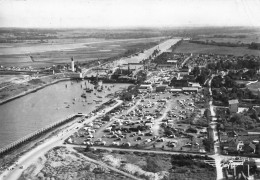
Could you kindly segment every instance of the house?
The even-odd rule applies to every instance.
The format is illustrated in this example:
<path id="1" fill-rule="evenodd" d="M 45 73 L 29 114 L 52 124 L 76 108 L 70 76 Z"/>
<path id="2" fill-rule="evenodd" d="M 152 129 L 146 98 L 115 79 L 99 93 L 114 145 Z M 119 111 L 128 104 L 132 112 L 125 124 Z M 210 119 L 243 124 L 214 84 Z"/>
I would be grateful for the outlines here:
<path id="1" fill-rule="evenodd" d="M 172 79 L 169 85 L 169 86 L 180 87 L 188 87 L 189 85 L 187 80 L 182 80 L 184 79 L 178 80 L 174 78 L 175 79 Z"/>
<path id="2" fill-rule="evenodd" d="M 156 68 L 159 69 L 165 70 L 172 69 L 176 68 L 176 64 L 173 64 L 167 63 L 165 64 L 157 64 Z"/>
<path id="3" fill-rule="evenodd" d="M 127 63 L 129 64 L 124 64 L 129 70 L 133 70 L 144 69 L 144 64 L 142 63 Z"/>
<path id="4" fill-rule="evenodd" d="M 183 92 L 196 92 L 197 93 L 198 92 L 198 88 L 196 87 L 184 87 L 182 88 Z"/>
<path id="5" fill-rule="evenodd" d="M 150 92 L 154 89 L 153 88 L 151 84 L 144 84 L 140 85 L 140 87 L 138 89 L 138 91 L 141 93 L 146 92 Z"/>
<path id="6" fill-rule="evenodd" d="M 245 145 L 243 141 L 239 141 L 236 139 L 232 139 L 232 140 L 222 143 L 223 149 L 224 150 L 228 153 L 240 152 L 244 151 L 244 147 Z"/>
<path id="7" fill-rule="evenodd" d="M 182 89 L 180 88 L 173 88 L 169 90 L 171 93 L 181 93 L 182 91 Z"/>
<path id="8" fill-rule="evenodd" d="M 237 113 L 238 111 L 238 105 L 239 101 L 236 99 L 232 100 L 227 101 L 229 102 L 229 109 L 231 113 Z"/>
<path id="9" fill-rule="evenodd" d="M 166 90 L 166 86 L 157 86 L 156 88 L 156 92 L 164 92 Z"/>
<path id="10" fill-rule="evenodd" d="M 192 87 L 197 87 L 199 90 L 201 87 L 202 86 L 198 83 L 189 82 L 189 86 Z"/>
<path id="11" fill-rule="evenodd" d="M 256 149 L 256 145 L 251 142 L 244 145 L 244 152 L 247 153 L 255 153 Z"/>

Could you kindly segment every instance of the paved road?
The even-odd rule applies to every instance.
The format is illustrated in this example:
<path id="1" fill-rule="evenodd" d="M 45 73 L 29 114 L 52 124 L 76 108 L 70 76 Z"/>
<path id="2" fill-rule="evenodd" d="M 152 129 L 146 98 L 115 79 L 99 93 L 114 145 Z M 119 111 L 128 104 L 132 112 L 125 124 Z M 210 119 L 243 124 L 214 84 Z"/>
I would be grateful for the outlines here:
<path id="1" fill-rule="evenodd" d="M 21 175 L 24 169 L 28 168 L 28 167 L 40 157 L 53 148 L 62 145 L 65 139 L 66 139 L 76 132 L 78 131 L 78 129 L 84 126 L 84 123 L 74 123 L 65 131 L 66 130 L 61 131 L 57 136 L 53 136 L 53 137 L 47 140 L 42 144 L 31 150 L 26 153 L 18 160 L 17 165 L 14 169 L 10 171 L 8 170 L 4 171 L 0 176 L 0 179 L 9 180 L 13 180 L 18 179 Z M 100 113 L 97 115 L 85 120 L 84 122 L 87 123 L 91 122 L 95 119 L 101 116 L 102 116 L 116 107 L 122 103 L 122 101 L 121 100 L 117 100 L 117 104 L 116 104 L 112 107 L 108 107 L 106 108 L 104 113 Z M 23 166 L 23 169 L 20 169 L 21 166 Z"/>
<path id="2" fill-rule="evenodd" d="M 147 153 L 164 154 L 170 154 L 175 155 L 182 154 L 197 155 L 204 156 L 207 154 L 196 153 L 180 152 L 169 151 L 157 150 L 138 149 L 127 149 L 114 147 L 100 146 L 94 146 L 90 147 L 93 149 L 110 150 L 120 151 L 131 152 L 136 152 Z M 81 145 L 67 144 L 67 147 L 76 147 L 85 148 L 86 146 Z M 216 158 L 215 157 L 215 156 L 208 155 L 208 157 Z"/>
<path id="3" fill-rule="evenodd" d="M 211 114 L 212 122 L 210 124 L 213 130 L 213 141 L 215 142 L 214 145 L 215 161 L 217 176 L 217 180 L 221 180 L 224 179 L 224 178 L 221 165 L 222 158 L 219 156 L 220 152 L 220 145 L 219 143 L 217 134 L 218 134 L 216 127 L 217 123 L 213 120 L 216 120 L 216 112 L 215 114 L 214 108 L 212 104 L 213 103 L 211 99 L 209 102 L 209 105 Z M 212 100 L 212 94 L 211 83 L 214 76 L 213 74 L 208 82 L 210 95 L 210 96 Z"/>

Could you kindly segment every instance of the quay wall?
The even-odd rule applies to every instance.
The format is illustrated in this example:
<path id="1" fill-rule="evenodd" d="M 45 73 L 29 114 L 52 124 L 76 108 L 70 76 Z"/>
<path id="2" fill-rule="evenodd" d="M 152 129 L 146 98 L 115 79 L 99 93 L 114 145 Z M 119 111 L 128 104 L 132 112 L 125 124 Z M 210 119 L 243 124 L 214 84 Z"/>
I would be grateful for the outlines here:
<path id="1" fill-rule="evenodd" d="M 25 143 L 38 136 L 43 134 L 52 129 L 57 127 L 74 119 L 77 117 L 85 117 L 81 114 L 72 114 L 65 119 L 61 120 L 49 125 L 34 132 L 25 136 L 22 138 L 0 149 L 0 155 L 7 153 L 15 148 L 16 148 L 24 143 Z"/>

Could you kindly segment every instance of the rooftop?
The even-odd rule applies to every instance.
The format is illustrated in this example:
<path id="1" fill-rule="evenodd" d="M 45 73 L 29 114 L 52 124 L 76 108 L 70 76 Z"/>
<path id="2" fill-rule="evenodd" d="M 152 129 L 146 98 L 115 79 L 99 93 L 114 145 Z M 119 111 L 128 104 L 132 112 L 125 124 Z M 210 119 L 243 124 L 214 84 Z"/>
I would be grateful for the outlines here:
<path id="1" fill-rule="evenodd" d="M 233 99 L 235 100 L 230 100 L 228 101 L 230 105 L 231 104 L 238 104 L 239 103 L 238 99 Z"/>

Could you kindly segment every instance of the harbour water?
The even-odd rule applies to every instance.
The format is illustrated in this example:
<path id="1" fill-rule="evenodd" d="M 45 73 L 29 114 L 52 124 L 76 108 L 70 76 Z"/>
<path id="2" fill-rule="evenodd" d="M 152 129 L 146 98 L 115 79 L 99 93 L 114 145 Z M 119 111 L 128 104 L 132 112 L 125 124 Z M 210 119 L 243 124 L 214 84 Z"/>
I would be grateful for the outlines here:
<path id="1" fill-rule="evenodd" d="M 97 106 L 110 99 L 107 95 L 116 91 L 121 90 L 128 87 L 130 84 L 103 84 L 104 88 L 102 92 L 99 92 L 95 90 L 91 93 L 86 93 L 86 98 L 81 97 L 85 87 L 92 88 L 94 86 L 86 81 L 73 82 L 71 81 L 65 81 L 52 85 L 33 93 L 27 95 L 9 102 L 0 106 L 0 148 L 1 148 L 15 141 L 20 138 L 37 130 L 59 120 L 63 119 L 68 116 L 72 114 L 79 113 L 88 113 L 97 108 Z M 111 89 L 110 91 L 105 87 L 109 87 Z"/>

